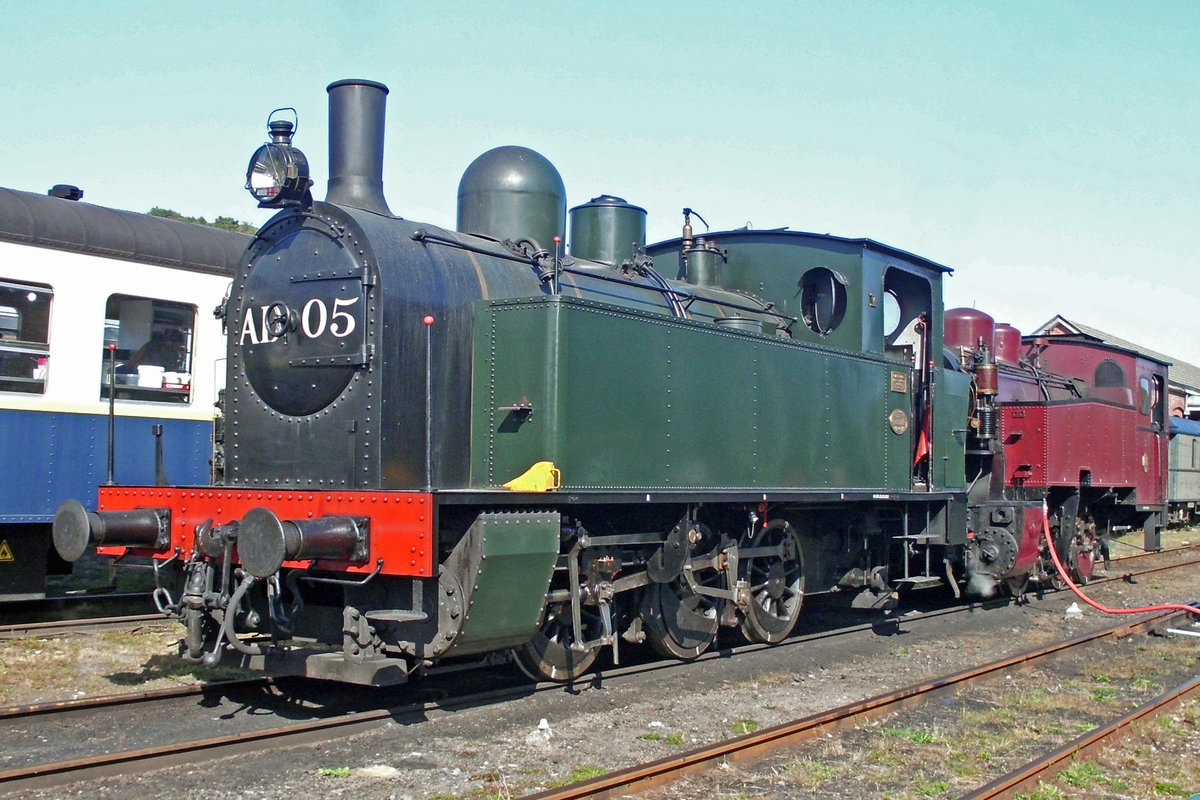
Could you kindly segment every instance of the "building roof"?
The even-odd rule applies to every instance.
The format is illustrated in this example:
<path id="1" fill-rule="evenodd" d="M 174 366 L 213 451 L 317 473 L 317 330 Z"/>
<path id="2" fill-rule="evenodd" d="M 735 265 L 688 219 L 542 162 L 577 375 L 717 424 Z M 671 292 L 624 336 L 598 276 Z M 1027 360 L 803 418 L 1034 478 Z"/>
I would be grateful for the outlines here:
<path id="1" fill-rule="evenodd" d="M 1039 327 L 1032 335 L 1043 335 L 1057 333 L 1082 334 L 1096 339 L 1102 342 L 1133 351 L 1170 364 L 1169 373 L 1169 383 L 1191 391 L 1200 392 L 1200 367 L 1162 353 L 1150 349 L 1088 325 L 1057 315 Z"/>

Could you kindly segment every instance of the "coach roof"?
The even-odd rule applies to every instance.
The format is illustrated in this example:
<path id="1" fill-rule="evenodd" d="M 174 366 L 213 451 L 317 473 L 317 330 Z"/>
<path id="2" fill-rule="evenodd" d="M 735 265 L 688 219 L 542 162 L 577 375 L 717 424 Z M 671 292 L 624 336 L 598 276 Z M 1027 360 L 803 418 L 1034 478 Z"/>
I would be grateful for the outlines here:
<path id="1" fill-rule="evenodd" d="M 209 273 L 232 275 L 250 239 L 247 235 L 211 227 L 33 193 L 0 187 L 0 241 L 50 248 Z"/>

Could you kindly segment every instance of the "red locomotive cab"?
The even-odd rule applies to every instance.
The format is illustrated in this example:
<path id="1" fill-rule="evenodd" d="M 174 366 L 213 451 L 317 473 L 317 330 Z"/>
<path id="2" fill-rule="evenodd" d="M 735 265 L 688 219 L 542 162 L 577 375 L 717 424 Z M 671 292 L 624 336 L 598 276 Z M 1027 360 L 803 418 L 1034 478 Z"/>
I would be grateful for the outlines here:
<path id="1" fill-rule="evenodd" d="M 1167 476 L 1165 414 L 1166 365 L 1128 350 L 1111 346 L 1087 337 L 1058 335 L 1024 340 L 1036 364 L 1027 381 L 1039 388 L 1040 397 L 1003 403 L 1002 426 L 1007 456 L 1006 483 L 1045 491 L 1053 518 L 1061 531 L 1062 545 L 1071 531 L 1089 529 L 1103 534 L 1120 528 L 1146 526 L 1148 543 L 1152 543 L 1164 509 Z"/>

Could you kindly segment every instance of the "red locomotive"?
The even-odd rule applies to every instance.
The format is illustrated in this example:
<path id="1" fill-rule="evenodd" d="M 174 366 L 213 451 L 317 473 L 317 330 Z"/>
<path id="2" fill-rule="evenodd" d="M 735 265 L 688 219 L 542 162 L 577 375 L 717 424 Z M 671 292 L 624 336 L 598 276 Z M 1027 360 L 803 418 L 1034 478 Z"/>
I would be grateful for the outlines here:
<path id="1" fill-rule="evenodd" d="M 1021 337 L 1017 330 L 973 309 L 956 309 L 946 312 L 946 345 L 957 349 L 965 367 L 974 373 L 978 406 L 974 416 L 972 436 L 977 463 L 990 462 L 988 496 L 1024 501 L 1026 524 L 1019 542 L 990 532 L 983 513 L 976 516 L 973 533 L 988 540 L 979 551 L 1012 563 L 1013 589 L 1027 577 L 1055 579 L 1042 539 L 1041 510 L 1044 501 L 1057 550 L 1065 556 L 1076 581 L 1087 582 L 1098 556 L 1107 560 L 1108 538 L 1115 531 L 1145 526 L 1148 549 L 1157 549 L 1158 531 L 1166 519 L 1169 432 L 1165 424 L 1167 363 L 1082 336 Z M 986 510 L 986 500 L 976 505 Z"/>

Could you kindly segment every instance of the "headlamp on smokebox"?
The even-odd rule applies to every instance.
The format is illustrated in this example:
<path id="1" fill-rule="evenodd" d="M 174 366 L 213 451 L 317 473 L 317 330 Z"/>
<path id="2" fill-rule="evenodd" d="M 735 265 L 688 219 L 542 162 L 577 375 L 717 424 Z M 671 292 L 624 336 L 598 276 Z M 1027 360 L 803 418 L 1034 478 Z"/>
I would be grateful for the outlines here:
<path id="1" fill-rule="evenodd" d="M 298 116 L 293 108 L 281 108 L 274 111 L 268 116 L 268 124 L 271 140 L 259 147 L 251 159 L 248 168 L 245 188 L 252 194 L 262 208 L 280 208 L 292 206 L 311 206 L 312 200 L 308 190 L 311 184 L 307 159 L 302 152 L 291 144 L 293 136 L 298 127 Z M 275 115 L 284 111 L 291 111 L 295 122 L 284 119 L 274 119 Z"/>

